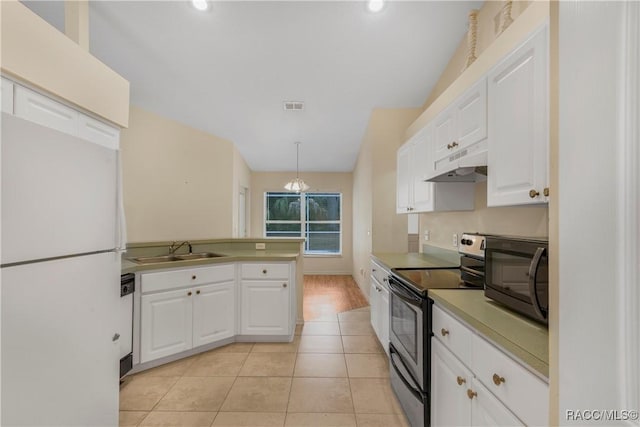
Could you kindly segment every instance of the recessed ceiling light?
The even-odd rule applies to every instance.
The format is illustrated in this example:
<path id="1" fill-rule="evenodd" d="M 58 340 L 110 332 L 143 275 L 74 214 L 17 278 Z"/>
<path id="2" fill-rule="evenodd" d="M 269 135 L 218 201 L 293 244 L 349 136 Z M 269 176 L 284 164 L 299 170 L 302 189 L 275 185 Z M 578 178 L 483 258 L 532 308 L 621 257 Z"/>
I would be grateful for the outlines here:
<path id="1" fill-rule="evenodd" d="M 371 12 L 376 13 L 381 11 L 384 7 L 384 0 L 368 0 L 367 5 L 367 9 Z"/>
<path id="2" fill-rule="evenodd" d="M 204 11 L 208 10 L 209 6 L 209 2 L 206 0 L 191 0 L 192 6 L 196 9 L 200 11 Z"/>

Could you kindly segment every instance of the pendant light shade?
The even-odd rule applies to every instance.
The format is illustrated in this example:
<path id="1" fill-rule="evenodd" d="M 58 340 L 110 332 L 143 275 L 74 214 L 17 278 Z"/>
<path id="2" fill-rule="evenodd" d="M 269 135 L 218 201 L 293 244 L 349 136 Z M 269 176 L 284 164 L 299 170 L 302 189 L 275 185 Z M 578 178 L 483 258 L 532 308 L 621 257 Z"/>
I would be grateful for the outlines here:
<path id="1" fill-rule="evenodd" d="M 303 180 L 299 178 L 299 150 L 300 142 L 295 142 L 297 151 L 296 158 L 296 178 L 288 182 L 284 187 L 286 190 L 295 192 L 297 193 L 304 192 L 310 188 Z"/>

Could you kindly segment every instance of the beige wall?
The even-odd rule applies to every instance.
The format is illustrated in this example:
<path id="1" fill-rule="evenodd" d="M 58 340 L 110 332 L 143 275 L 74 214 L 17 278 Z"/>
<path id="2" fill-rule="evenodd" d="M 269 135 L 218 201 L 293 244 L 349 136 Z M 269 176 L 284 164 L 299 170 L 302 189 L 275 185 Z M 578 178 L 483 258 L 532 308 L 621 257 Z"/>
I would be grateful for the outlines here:
<path id="1" fill-rule="evenodd" d="M 420 227 L 421 245 L 426 243 L 435 246 L 455 250 L 452 244 L 452 234 L 457 233 L 459 237 L 462 232 L 480 232 L 492 234 L 512 235 L 544 237 L 548 237 L 548 206 L 487 207 L 487 187 L 486 182 L 476 183 L 475 198 L 475 210 L 462 212 L 440 212 L 424 213 L 420 215 Z M 430 240 L 424 241 L 425 230 L 429 230 Z"/>
<path id="2" fill-rule="evenodd" d="M 500 23 L 499 19 L 502 7 L 506 3 L 503 1 L 486 1 L 478 12 L 477 20 L 478 24 L 476 55 L 478 57 L 493 43 L 500 34 L 498 28 L 496 28 L 496 19 Z M 453 83 L 456 78 L 462 74 L 468 51 L 467 44 L 468 46 L 466 33 L 454 54 L 451 58 L 445 70 L 440 77 L 422 108 L 425 109 L 436 99 Z M 512 6 L 511 15 L 514 20 L 529 6 L 530 1 L 523 0 L 521 1 L 513 1 Z"/>
<path id="3" fill-rule="evenodd" d="M 239 196 L 241 189 L 245 190 L 246 195 L 245 204 L 245 216 L 246 220 L 247 236 L 251 235 L 250 218 L 251 206 L 250 199 L 251 171 L 246 162 L 238 150 L 234 146 L 233 153 L 233 177 L 232 192 L 233 196 L 232 211 L 233 218 L 232 219 L 233 224 L 232 237 L 239 237 Z"/>
<path id="4" fill-rule="evenodd" d="M 541 0 L 529 3 L 515 3 L 513 9 L 512 16 L 519 14 L 512 24 L 497 37 L 494 32 L 493 18 L 487 18 L 494 16 L 500 6 L 493 2 L 487 2 L 480 11 L 478 24 L 479 42 L 483 47 L 477 59 L 462 73 L 462 65 L 466 57 L 466 39 L 462 41 L 458 49 L 440 78 L 425 104 L 426 108 L 417 120 L 409 126 L 405 135 L 407 139 L 414 135 L 439 113 L 449 106 L 452 102 L 518 45 L 524 41 L 527 36 L 549 19 L 549 2 Z"/>
<path id="5" fill-rule="evenodd" d="M 356 165 L 353 173 L 354 215 L 354 256 L 352 274 L 362 291 L 368 296 L 369 280 L 370 275 L 369 260 L 371 252 L 407 252 L 407 217 L 395 214 L 396 199 L 396 151 L 404 141 L 404 134 L 407 127 L 420 114 L 420 109 L 375 109 L 372 114 L 362 142 Z"/>
<path id="6" fill-rule="evenodd" d="M 123 166 L 124 199 L 129 242 L 163 241 L 193 239 L 223 238 L 232 236 L 233 210 L 234 155 L 235 149 L 232 143 L 138 108 L 131 107 L 130 128 L 122 131 L 121 139 Z"/>
<path id="7" fill-rule="evenodd" d="M 352 274 L 352 224 L 353 216 L 352 212 L 353 186 L 351 173 L 316 173 L 301 173 L 300 177 L 311 187 L 309 191 L 333 191 L 342 193 L 342 256 L 304 256 L 304 274 Z M 268 191 L 284 191 L 283 186 L 295 176 L 295 172 L 253 172 L 251 179 L 251 237 L 264 237 L 264 193 Z"/>
<path id="8" fill-rule="evenodd" d="M 128 126 L 129 110 L 129 82 L 116 73 L 26 7 L 16 0 L 4 0 L 0 2 L 1 19 L 1 51 L 0 66 L 3 74 L 51 94 L 123 127 Z"/>

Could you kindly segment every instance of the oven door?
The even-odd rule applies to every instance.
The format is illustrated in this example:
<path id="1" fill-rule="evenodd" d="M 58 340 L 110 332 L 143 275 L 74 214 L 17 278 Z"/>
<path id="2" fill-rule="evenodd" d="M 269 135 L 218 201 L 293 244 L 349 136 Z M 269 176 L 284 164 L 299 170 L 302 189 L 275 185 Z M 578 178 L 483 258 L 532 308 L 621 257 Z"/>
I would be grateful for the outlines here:
<path id="1" fill-rule="evenodd" d="M 423 311 L 424 299 L 407 289 L 399 279 L 392 275 L 389 279 L 390 301 L 390 341 L 398 355 L 402 360 L 404 367 L 416 382 L 421 391 L 425 389 L 424 364 L 424 316 Z"/>

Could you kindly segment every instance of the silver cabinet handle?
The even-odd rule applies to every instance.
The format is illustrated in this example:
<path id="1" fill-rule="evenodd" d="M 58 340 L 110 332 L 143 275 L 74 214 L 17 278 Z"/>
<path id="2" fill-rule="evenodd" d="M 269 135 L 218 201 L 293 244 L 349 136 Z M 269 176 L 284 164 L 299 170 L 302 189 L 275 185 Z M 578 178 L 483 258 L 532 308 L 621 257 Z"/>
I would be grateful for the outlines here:
<path id="1" fill-rule="evenodd" d="M 119 340 L 120 336 L 120 334 L 119 333 L 115 333 L 112 338 L 112 341 L 115 342 L 115 341 Z"/>

